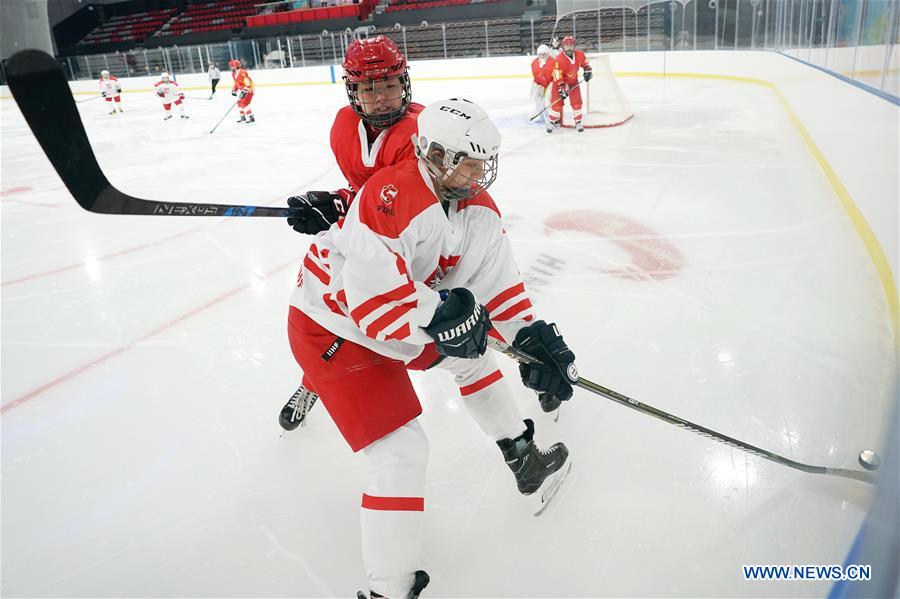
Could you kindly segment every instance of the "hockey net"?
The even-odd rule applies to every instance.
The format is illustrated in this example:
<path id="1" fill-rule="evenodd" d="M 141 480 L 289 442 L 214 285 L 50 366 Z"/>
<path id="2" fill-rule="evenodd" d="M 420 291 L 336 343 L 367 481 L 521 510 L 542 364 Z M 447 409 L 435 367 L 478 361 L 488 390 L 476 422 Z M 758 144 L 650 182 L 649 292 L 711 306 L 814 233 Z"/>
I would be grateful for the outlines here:
<path id="1" fill-rule="evenodd" d="M 585 128 L 600 128 L 617 126 L 623 124 L 633 117 L 633 113 L 627 100 L 612 71 L 610 58 L 608 54 L 589 54 L 588 59 L 593 71 L 593 76 L 590 81 L 581 83 L 580 87 L 583 103 L 583 114 L 582 121 Z M 565 100 L 561 123 L 563 127 L 574 127 L 574 117 L 570 104 Z"/>

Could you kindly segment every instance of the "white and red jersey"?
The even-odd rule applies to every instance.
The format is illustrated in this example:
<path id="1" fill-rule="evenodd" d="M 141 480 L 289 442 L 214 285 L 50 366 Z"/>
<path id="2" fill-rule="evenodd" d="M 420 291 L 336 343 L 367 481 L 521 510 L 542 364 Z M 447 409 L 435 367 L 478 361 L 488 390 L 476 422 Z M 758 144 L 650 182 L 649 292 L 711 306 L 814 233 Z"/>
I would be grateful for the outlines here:
<path id="1" fill-rule="evenodd" d="M 553 80 L 553 73 L 555 66 L 555 60 L 552 58 L 548 58 L 542 63 L 540 58 L 536 58 L 531 62 L 531 67 L 534 83 L 543 87 L 547 87 Z"/>
<path id="2" fill-rule="evenodd" d="M 105 92 L 107 97 L 114 97 L 120 95 L 121 91 L 121 87 L 116 77 L 111 75 L 109 78 L 105 78 L 101 77 L 99 81 L 99 88 L 101 92 Z"/>
<path id="3" fill-rule="evenodd" d="M 553 70 L 553 76 L 554 80 L 562 81 L 570 86 L 575 86 L 578 82 L 578 71 L 580 68 L 586 71 L 591 71 L 591 67 L 587 58 L 583 51 L 575 49 L 571 58 L 564 52 L 560 52 L 555 58 L 555 66 Z"/>
<path id="4" fill-rule="evenodd" d="M 417 116 L 424 108 L 421 104 L 410 103 L 407 113 L 399 121 L 388 128 L 380 131 L 373 143 L 369 144 L 367 131 L 365 124 L 351 106 L 345 106 L 338 111 L 333 124 L 330 135 L 331 148 L 340 169 L 353 189 L 358 191 L 373 174 L 384 168 L 415 157 L 414 148 L 410 138 L 417 133 Z"/>
<path id="5" fill-rule="evenodd" d="M 155 85 L 154 89 L 156 94 L 163 104 L 170 104 L 176 102 L 185 95 L 180 91 L 178 83 L 171 79 L 168 81 L 160 80 Z"/>
<path id="6" fill-rule="evenodd" d="M 385 168 L 371 177 L 357 196 L 344 219 L 316 237 L 304 259 L 290 303 L 328 331 L 385 356 L 408 363 L 417 357 L 433 339 L 421 329 L 429 324 L 440 301 L 438 290 L 467 287 L 488 310 L 496 330 L 491 333 L 511 342 L 518 330 L 534 316 L 497 208 L 486 191 L 472 200 L 451 202 L 446 215 L 424 166 L 416 159 Z"/>

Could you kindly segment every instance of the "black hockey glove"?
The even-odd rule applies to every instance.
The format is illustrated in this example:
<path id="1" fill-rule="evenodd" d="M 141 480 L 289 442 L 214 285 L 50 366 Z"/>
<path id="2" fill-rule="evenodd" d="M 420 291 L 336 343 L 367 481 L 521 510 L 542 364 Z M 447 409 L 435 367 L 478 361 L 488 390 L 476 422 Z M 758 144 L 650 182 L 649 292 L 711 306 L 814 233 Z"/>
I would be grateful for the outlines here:
<path id="1" fill-rule="evenodd" d="M 119 94 L 123 91 L 122 90 L 121 87 L 117 87 L 116 89 L 116 93 Z"/>
<path id="2" fill-rule="evenodd" d="M 106 96 L 107 98 L 107 93 L 106 91 L 102 91 L 101 94 L 101 96 L 105 98 Z"/>
<path id="3" fill-rule="evenodd" d="M 568 85 L 564 84 L 560 84 L 558 91 L 560 99 L 564 100 L 568 97 L 569 93 L 569 89 Z"/>
<path id="4" fill-rule="evenodd" d="M 592 70 L 593 69 L 587 68 L 586 68 L 583 73 L 583 77 L 586 82 L 590 81 L 593 75 Z"/>
<path id="5" fill-rule="evenodd" d="M 238 93 L 238 97 L 241 99 L 245 98 L 248 94 L 248 91 L 244 89 L 240 89 Z"/>
<path id="6" fill-rule="evenodd" d="M 512 346 L 540 360 L 539 364 L 520 364 L 520 373 L 524 385 L 537 392 L 542 409 L 546 412 L 551 412 L 558 408 L 561 402 L 571 399 L 573 392 L 572 384 L 579 378 L 574 364 L 575 355 L 568 347 L 554 324 L 547 324 L 541 319 L 519 330 Z"/>
<path id="7" fill-rule="evenodd" d="M 305 194 L 288 198 L 287 203 L 289 208 L 296 210 L 295 215 L 287 219 L 288 224 L 297 232 L 307 234 L 315 234 L 328 229 L 338 220 L 346 214 L 353 192 L 346 189 L 341 189 L 336 192 L 310 191 Z"/>
<path id="8" fill-rule="evenodd" d="M 238 91 L 235 89 L 234 88 L 231 92 L 232 97 L 233 96 L 237 96 L 238 95 Z"/>
<path id="9" fill-rule="evenodd" d="M 458 358 L 475 359 L 484 354 L 487 347 L 487 335 L 492 326 L 486 309 L 475 301 L 473 294 L 466 288 L 456 288 L 449 291 L 444 290 L 440 292 L 443 300 L 439 305 L 429 326 L 423 329 L 435 340 L 435 347 L 438 354 Z"/>

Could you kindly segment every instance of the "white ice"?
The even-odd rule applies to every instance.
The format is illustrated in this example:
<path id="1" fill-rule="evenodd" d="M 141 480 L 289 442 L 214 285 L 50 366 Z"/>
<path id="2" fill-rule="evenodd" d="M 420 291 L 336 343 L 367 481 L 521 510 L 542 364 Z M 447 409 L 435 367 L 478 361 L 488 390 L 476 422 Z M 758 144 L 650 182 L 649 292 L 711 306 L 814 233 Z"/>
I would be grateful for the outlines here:
<path id="1" fill-rule="evenodd" d="M 275 417 L 300 380 L 286 337 L 287 299 L 308 241 L 277 219 L 100 216 L 79 209 L 32 138 L 13 100 L 2 100 L 2 596 L 250 596 L 348 597 L 364 586 L 357 511 L 365 472 L 321 407 L 313 411 L 306 427 L 282 436 Z M 894 368 L 891 325 L 877 273 L 844 211 L 770 90 L 731 82 L 622 78 L 636 118 L 618 129 L 548 134 L 525 118 L 531 108 L 523 80 L 414 81 L 415 98 L 422 103 L 457 95 L 478 101 L 497 120 L 504 136 L 499 178 L 493 190 L 540 317 L 557 323 L 576 353 L 582 376 L 661 409 L 805 463 L 854 468 L 858 451 L 879 444 Z M 426 499 L 428 597 L 739 596 L 824 596 L 830 582 L 747 582 L 741 564 L 841 564 L 869 507 L 871 488 L 859 482 L 798 472 L 754 457 L 578 390 L 555 424 L 519 384 L 515 363 L 501 359 L 524 414 L 535 419 L 541 446 L 560 439 L 569 445 L 574 465 L 568 482 L 545 515 L 533 518 L 498 450 L 462 409 L 452 379 L 440 372 L 413 375 L 432 449 Z M 114 186 L 141 198 L 279 206 L 289 194 L 344 185 L 327 143 L 332 114 L 347 100 L 341 86 L 262 87 L 253 103 L 258 123 L 239 127 L 231 116 L 213 136 L 207 133 L 232 100 L 228 93 L 186 103 L 190 120 L 163 121 L 161 108 L 151 94 L 126 94 L 124 115 L 109 116 L 99 100 L 78 104 L 97 155 Z"/>

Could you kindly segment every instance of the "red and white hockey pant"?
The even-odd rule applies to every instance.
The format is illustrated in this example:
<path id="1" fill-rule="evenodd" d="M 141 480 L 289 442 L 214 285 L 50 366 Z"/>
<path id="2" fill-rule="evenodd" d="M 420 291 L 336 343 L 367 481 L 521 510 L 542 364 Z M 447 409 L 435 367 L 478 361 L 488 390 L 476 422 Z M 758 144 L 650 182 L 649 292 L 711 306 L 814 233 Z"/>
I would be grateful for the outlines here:
<path id="1" fill-rule="evenodd" d="M 563 110 L 564 102 L 559 94 L 559 88 L 560 82 L 553 82 L 551 93 L 551 103 L 548 111 L 551 121 L 555 122 L 559 121 Z M 580 122 L 583 116 L 581 91 L 581 87 L 575 87 L 569 86 L 570 90 L 568 96 L 568 101 L 574 113 L 574 119 L 576 123 Z"/>
<path id="2" fill-rule="evenodd" d="M 411 588 L 415 571 L 421 569 L 422 525 L 425 479 L 429 448 L 428 441 L 417 419 L 422 410 L 406 369 L 427 369 L 438 357 L 430 345 L 408 366 L 348 341 L 342 341 L 336 350 L 332 349 L 339 339 L 292 306 L 289 313 L 288 332 L 293 355 L 304 371 L 304 383 L 316 393 L 353 451 L 361 451 L 368 463 L 368 479 L 361 503 L 363 557 L 371 590 L 388 597 L 405 597 Z M 524 423 L 492 355 L 488 354 L 476 360 L 446 359 L 437 366 L 452 371 L 467 409 L 485 433 L 493 439 L 514 438 L 525 430 Z"/>
<path id="3" fill-rule="evenodd" d="M 239 111 L 241 115 L 249 116 L 252 114 L 252 110 L 249 106 L 253 98 L 254 92 L 248 92 L 244 97 L 238 99 L 237 104 Z"/>
<path id="4" fill-rule="evenodd" d="M 174 102 L 170 103 L 163 103 L 163 107 L 166 113 L 169 113 L 173 103 L 179 110 L 179 114 L 184 114 L 184 108 L 183 103 L 184 99 L 183 96 L 177 98 Z"/>

